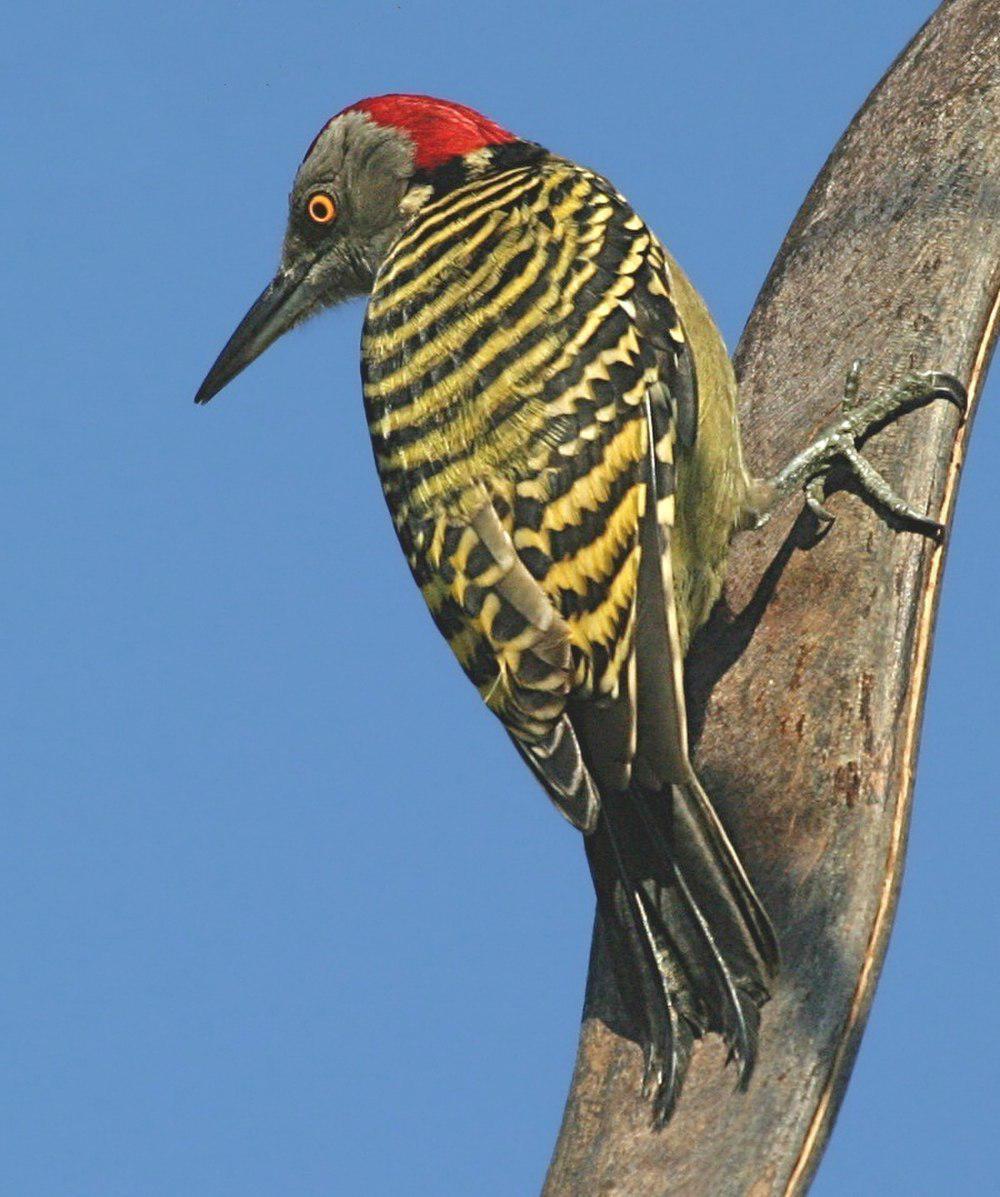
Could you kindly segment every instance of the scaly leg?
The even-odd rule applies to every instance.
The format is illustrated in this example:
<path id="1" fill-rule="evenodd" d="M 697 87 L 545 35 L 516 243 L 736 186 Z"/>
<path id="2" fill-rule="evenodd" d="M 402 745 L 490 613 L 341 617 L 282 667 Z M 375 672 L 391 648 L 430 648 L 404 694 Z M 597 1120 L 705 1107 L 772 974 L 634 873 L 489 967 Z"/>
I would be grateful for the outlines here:
<path id="1" fill-rule="evenodd" d="M 807 504 L 821 524 L 829 525 L 835 518 L 822 504 L 823 485 L 831 469 L 839 462 L 851 471 L 865 493 L 890 512 L 931 536 L 938 537 L 944 532 L 942 525 L 910 506 L 858 451 L 858 444 L 879 426 L 918 406 L 937 398 L 953 402 L 964 416 L 968 403 L 966 389 L 958 379 L 948 373 L 932 372 L 911 376 L 885 394 L 859 401 L 860 361 L 854 361 L 847 376 L 842 415 L 814 443 L 797 455 L 780 471 L 765 482 L 762 489 L 767 498 L 755 515 L 755 527 L 764 525 L 778 502 L 800 488 L 804 490 Z"/>

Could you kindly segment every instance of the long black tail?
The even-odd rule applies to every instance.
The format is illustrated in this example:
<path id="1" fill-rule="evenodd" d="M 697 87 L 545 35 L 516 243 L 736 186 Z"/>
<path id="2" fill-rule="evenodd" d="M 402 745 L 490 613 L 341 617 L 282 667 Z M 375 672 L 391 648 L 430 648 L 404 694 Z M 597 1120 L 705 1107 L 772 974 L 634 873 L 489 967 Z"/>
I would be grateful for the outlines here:
<path id="1" fill-rule="evenodd" d="M 747 1085 L 755 1060 L 760 1008 L 768 999 L 767 978 L 777 970 L 778 952 L 771 925 L 702 787 L 695 778 L 654 793 L 634 789 L 625 794 L 602 796 L 599 821 L 585 841 L 599 909 L 621 994 L 632 1019 L 641 1029 L 647 1056 L 643 1090 L 653 1101 L 654 1121 L 661 1126 L 670 1116 L 684 1078 L 693 1040 L 713 1030 L 723 1036 L 739 1069 L 739 1087 Z"/>

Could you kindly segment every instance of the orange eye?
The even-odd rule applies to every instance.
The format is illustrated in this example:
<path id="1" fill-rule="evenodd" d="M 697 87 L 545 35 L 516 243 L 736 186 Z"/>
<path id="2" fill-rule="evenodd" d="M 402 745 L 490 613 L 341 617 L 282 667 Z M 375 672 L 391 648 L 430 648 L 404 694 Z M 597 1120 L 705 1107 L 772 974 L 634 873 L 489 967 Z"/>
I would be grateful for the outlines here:
<path id="1" fill-rule="evenodd" d="M 315 223 L 323 225 L 332 222 L 336 215 L 336 207 L 332 197 L 325 193 L 317 193 L 310 197 L 307 204 L 307 211 L 309 216 Z"/>

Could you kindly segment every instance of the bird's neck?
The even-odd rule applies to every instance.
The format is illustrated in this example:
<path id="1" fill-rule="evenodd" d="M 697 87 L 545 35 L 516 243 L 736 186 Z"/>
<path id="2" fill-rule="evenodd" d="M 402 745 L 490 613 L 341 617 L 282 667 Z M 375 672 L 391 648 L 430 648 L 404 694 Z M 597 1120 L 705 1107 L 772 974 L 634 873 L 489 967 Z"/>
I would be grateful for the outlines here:
<path id="1" fill-rule="evenodd" d="M 414 175 L 408 195 L 418 201 L 413 204 L 413 211 L 476 179 L 482 179 L 503 171 L 541 161 L 549 156 L 549 151 L 536 143 L 519 139 L 490 146 L 452 158 L 431 170 L 419 171 Z"/>

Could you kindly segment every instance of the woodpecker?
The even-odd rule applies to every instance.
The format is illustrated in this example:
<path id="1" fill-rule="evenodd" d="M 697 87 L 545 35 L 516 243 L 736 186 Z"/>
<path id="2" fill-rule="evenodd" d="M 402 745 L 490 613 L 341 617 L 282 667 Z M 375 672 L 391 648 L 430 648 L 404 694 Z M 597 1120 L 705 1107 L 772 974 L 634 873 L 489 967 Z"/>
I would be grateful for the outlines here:
<path id="1" fill-rule="evenodd" d="M 925 532 L 940 528 L 902 501 L 856 450 L 870 429 L 933 397 L 966 405 L 962 385 L 945 373 L 916 376 L 888 394 L 861 401 L 854 392 L 824 435 L 771 480 L 754 479 L 743 462 L 731 359 L 705 305 L 673 258 L 610 181 L 458 104 L 415 94 L 364 99 L 335 115 L 314 138 L 294 178 L 280 268 L 213 364 L 195 399 L 205 404 L 287 329 L 350 296 L 369 295 L 361 345 L 364 404 L 378 471 L 399 542 L 438 629 L 556 807 L 582 834 L 620 994 L 646 1055 L 643 1089 L 661 1126 L 674 1108 L 694 1040 L 714 1031 L 724 1038 L 744 1088 L 754 1065 L 760 1018 L 779 960 L 770 921 L 690 761 L 683 682 L 684 653 L 722 591 L 729 541 L 738 530 L 762 524 L 777 501 L 799 488 L 822 521 L 821 487 L 834 464 L 848 467 L 877 501 Z"/>

